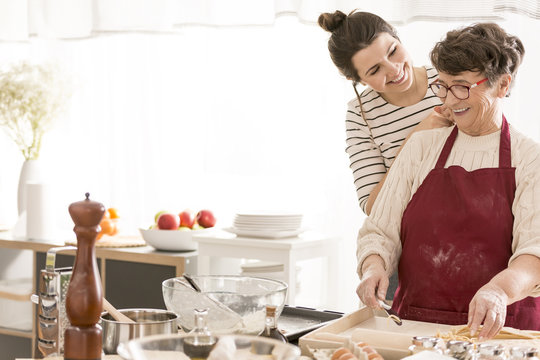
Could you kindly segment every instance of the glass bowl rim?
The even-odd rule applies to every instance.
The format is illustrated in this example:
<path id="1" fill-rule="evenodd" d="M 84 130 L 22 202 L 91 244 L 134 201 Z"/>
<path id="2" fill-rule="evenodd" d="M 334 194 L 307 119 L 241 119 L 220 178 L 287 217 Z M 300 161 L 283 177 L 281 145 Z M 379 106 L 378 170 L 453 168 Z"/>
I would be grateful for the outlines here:
<path id="1" fill-rule="evenodd" d="M 251 276 L 239 275 L 192 275 L 193 279 L 202 278 L 211 278 L 234 279 L 239 279 L 244 278 L 251 279 L 262 280 L 266 282 L 281 285 L 281 287 L 277 289 L 268 291 L 264 293 L 258 294 L 256 295 L 264 295 L 272 293 L 281 291 L 288 290 L 288 285 L 286 282 L 279 280 L 267 278 Z M 165 284 L 170 281 L 174 281 L 175 278 L 180 280 L 185 279 L 181 276 L 175 277 L 167 279 L 162 282 L 162 288 L 173 289 L 171 290 L 177 289 L 173 286 Z M 201 293 L 212 293 L 212 291 L 205 291 L 201 289 Z"/>
<path id="2" fill-rule="evenodd" d="M 134 326 L 134 325 L 149 324 L 149 325 L 154 324 L 160 324 L 175 321 L 177 321 L 179 317 L 175 312 L 168 310 L 163 309 L 145 308 L 128 308 L 124 309 L 117 309 L 122 313 L 131 311 L 134 312 L 152 312 L 154 313 L 170 315 L 170 319 L 162 320 L 156 320 L 140 322 L 135 322 L 133 323 L 118 321 L 113 318 L 112 320 L 103 317 L 109 315 L 112 319 L 112 315 L 108 311 L 104 310 L 100 315 L 100 321 L 113 324 L 128 324 Z"/>
<path id="3" fill-rule="evenodd" d="M 223 335 L 214 335 L 218 340 L 222 338 L 226 338 L 230 337 L 234 339 L 251 341 L 249 343 L 258 342 L 269 343 L 284 346 L 295 354 L 292 355 L 300 356 L 301 352 L 299 347 L 293 344 L 281 342 L 275 339 L 251 335 L 221 334 Z M 178 333 L 179 334 L 161 334 L 146 336 L 146 337 L 131 339 L 123 345 L 129 349 L 134 346 L 135 343 L 142 344 L 154 341 L 158 341 L 163 340 L 163 341 L 180 339 L 193 337 L 195 335 L 186 333 L 182 334 Z"/>

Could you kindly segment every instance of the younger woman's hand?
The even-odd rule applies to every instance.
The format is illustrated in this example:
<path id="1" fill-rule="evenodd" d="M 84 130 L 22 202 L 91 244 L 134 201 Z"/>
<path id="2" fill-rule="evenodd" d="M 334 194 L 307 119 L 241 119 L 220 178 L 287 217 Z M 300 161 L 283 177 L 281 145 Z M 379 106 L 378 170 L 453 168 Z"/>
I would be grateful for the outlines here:
<path id="1" fill-rule="evenodd" d="M 433 110 L 428 117 L 423 120 L 415 127 L 414 131 L 426 130 L 431 129 L 443 127 L 448 127 L 453 125 L 455 123 L 451 119 L 452 114 L 451 110 L 444 105 L 440 106 L 436 106 Z"/>

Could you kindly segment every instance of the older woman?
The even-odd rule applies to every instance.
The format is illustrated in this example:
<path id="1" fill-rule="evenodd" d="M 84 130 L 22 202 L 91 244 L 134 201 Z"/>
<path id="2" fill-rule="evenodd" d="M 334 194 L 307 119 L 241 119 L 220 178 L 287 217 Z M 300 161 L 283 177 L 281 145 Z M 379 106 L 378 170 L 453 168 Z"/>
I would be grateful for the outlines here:
<path id="1" fill-rule="evenodd" d="M 367 306 L 378 307 L 378 299 L 384 299 L 388 284 L 388 277 L 398 265 L 399 273 L 399 286 L 395 294 L 393 308 L 405 319 L 451 324 L 468 324 L 473 334 L 483 325 L 479 335 L 480 339 L 494 337 L 504 325 L 522 329 L 540 330 L 540 266 L 540 145 L 521 134 L 508 124 L 502 109 L 502 100 L 507 95 L 524 53 L 522 42 L 493 23 L 483 23 L 450 32 L 432 51 L 431 59 L 440 76 L 430 87 L 452 112 L 453 127 L 416 132 L 410 139 L 393 165 L 372 212 L 359 233 L 357 254 L 360 283 L 357 289 L 358 296 Z"/>

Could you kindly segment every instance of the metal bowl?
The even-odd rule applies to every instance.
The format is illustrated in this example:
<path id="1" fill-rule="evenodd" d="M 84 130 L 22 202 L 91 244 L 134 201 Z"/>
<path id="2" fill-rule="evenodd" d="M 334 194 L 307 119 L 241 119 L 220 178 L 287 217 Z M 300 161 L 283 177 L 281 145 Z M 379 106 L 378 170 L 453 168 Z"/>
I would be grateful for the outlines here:
<path id="1" fill-rule="evenodd" d="M 277 306 L 276 313 L 279 317 L 284 306 L 287 292 L 287 284 L 281 281 L 256 277 L 225 275 L 192 276 L 194 281 L 200 288 L 202 292 L 196 292 L 182 277 L 165 280 L 162 284 L 163 296 L 167 309 L 174 312 L 178 315 L 178 324 L 188 333 L 194 326 L 194 309 L 208 309 L 207 324 L 210 331 L 215 334 L 232 334 L 257 335 L 264 329 L 265 321 L 265 309 L 267 305 Z"/>
<path id="2" fill-rule="evenodd" d="M 120 312 L 136 322 L 135 323 L 121 322 L 115 321 L 108 312 L 103 312 L 100 319 L 103 332 L 103 351 L 107 354 L 116 354 L 118 345 L 121 343 L 126 342 L 132 339 L 139 338 L 151 335 L 164 334 L 178 334 L 177 321 L 177 315 L 173 312 L 157 309 L 121 309 Z"/>
<path id="3" fill-rule="evenodd" d="M 300 349 L 296 346 L 268 338 L 254 336 L 240 335 L 223 335 L 214 337 L 217 341 L 216 344 L 206 351 L 203 356 L 200 352 L 196 357 L 211 360 L 236 360 L 240 359 L 245 360 L 261 360 L 265 359 L 282 360 L 298 360 L 300 357 Z M 119 348 L 119 354 L 123 359 L 130 360 L 151 360 L 156 359 L 169 360 L 188 360 L 193 357 L 193 354 L 187 355 L 189 349 L 193 350 L 193 345 L 185 350 L 184 345 L 187 341 L 193 343 L 194 335 L 186 334 L 179 334 L 175 335 L 168 335 L 154 336 L 132 340 L 127 343 L 122 344 Z"/>

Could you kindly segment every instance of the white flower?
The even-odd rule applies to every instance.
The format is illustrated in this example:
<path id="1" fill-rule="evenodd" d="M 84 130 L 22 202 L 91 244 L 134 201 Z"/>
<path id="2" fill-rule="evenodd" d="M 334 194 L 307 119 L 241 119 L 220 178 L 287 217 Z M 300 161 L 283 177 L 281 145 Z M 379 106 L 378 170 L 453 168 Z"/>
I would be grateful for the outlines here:
<path id="1" fill-rule="evenodd" d="M 21 62 L 10 66 L 5 70 L 0 70 L 0 123 L 22 152 L 26 160 L 33 160 L 38 158 L 43 134 L 52 127 L 53 120 L 57 118 L 67 102 L 68 96 L 66 84 L 57 66 L 52 64 L 31 64 L 27 62 Z"/>

